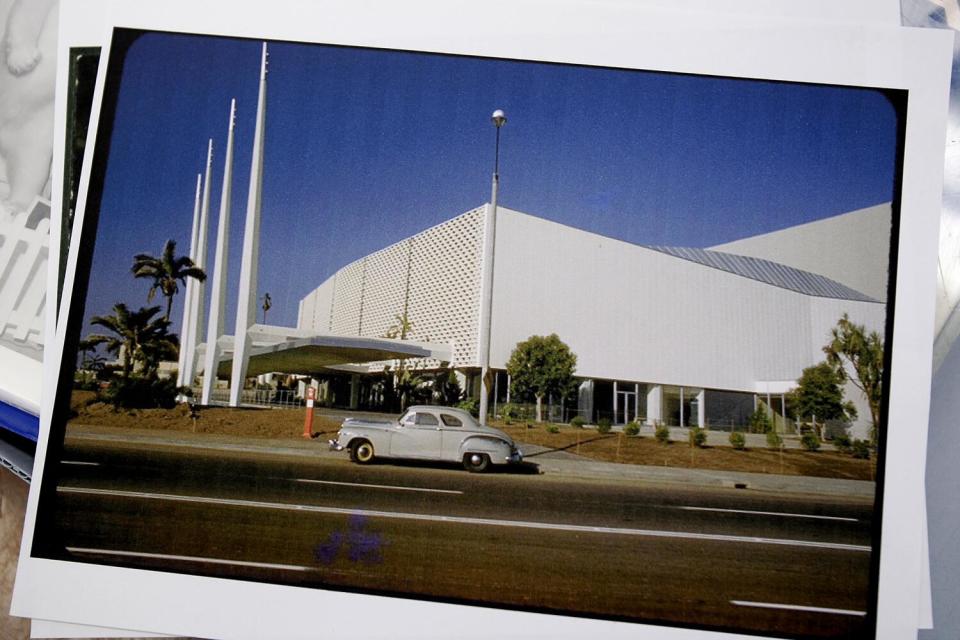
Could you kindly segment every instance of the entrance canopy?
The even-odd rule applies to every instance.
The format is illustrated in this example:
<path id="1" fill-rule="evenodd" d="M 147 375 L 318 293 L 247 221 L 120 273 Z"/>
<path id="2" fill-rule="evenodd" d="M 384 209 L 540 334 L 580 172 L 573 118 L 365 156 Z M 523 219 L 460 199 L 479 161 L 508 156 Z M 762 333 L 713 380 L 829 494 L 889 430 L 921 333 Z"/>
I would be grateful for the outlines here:
<path id="1" fill-rule="evenodd" d="M 448 345 L 414 342 L 383 338 L 321 334 L 308 330 L 257 324 L 249 329 L 248 334 L 252 342 L 251 354 L 247 371 L 248 377 L 268 373 L 312 374 L 332 366 L 411 358 L 429 358 L 449 363 L 452 356 L 452 348 Z M 223 336 L 217 341 L 222 355 L 217 372 L 219 376 L 230 377 L 234 346 L 234 336 Z M 199 354 L 205 353 L 206 344 L 198 346 Z"/>

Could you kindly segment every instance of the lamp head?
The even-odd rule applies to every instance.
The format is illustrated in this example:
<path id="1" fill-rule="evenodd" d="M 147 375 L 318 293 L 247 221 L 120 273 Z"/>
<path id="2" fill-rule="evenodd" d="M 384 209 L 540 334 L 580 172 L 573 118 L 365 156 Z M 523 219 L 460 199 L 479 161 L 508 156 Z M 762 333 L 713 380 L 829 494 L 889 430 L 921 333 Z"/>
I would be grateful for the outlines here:
<path id="1" fill-rule="evenodd" d="M 503 110 L 497 109 L 492 113 L 491 119 L 494 124 L 498 129 L 504 125 L 507 119 Z"/>

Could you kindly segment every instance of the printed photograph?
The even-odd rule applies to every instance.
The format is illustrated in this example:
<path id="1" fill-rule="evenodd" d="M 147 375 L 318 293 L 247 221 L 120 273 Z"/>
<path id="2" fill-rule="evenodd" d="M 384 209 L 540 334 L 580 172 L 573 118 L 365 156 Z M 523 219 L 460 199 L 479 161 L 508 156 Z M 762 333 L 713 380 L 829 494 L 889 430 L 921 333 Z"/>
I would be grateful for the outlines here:
<path id="1" fill-rule="evenodd" d="M 874 629 L 899 188 L 906 92 L 878 89 L 120 29 L 115 32 L 89 178 L 65 351 L 33 542 L 34 557 L 441 602 L 789 638 L 860 638 Z"/>
<path id="2" fill-rule="evenodd" d="M 30 448 L 37 437 L 36 416 L 39 412 L 39 385 L 18 380 L 13 370 L 24 376 L 39 376 L 45 342 L 46 276 L 50 246 L 51 203 L 50 199 L 58 0 L 1 0 L 0 5 L 0 44 L 3 54 L 0 64 L 0 360 L 9 365 L 11 372 L 0 371 L 0 388 L 3 392 L 0 408 L 7 416 L 8 427 L 0 430 L 0 435 L 14 434 L 19 447 Z"/>

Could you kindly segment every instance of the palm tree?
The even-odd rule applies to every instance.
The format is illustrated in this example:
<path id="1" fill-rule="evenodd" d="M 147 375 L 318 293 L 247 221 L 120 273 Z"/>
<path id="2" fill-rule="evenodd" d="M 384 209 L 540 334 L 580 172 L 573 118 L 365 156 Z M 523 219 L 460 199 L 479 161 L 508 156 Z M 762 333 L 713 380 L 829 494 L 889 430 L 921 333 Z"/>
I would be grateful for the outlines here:
<path id="1" fill-rule="evenodd" d="M 424 379 L 410 371 L 407 367 L 407 359 L 399 358 L 395 375 L 394 388 L 396 393 L 400 400 L 400 410 L 404 411 L 423 383 Z M 408 320 L 406 308 L 402 315 L 395 315 L 395 323 L 388 328 L 383 337 L 390 339 L 405 340 L 412 330 L 412 323 Z"/>
<path id="2" fill-rule="evenodd" d="M 186 285 L 186 277 L 194 278 L 201 282 L 207 278 L 203 270 L 195 266 L 191 258 L 187 256 L 175 257 L 176 242 L 171 239 L 166 242 L 161 256 L 157 257 L 147 254 L 137 254 L 134 258 L 131 270 L 135 278 L 151 278 L 153 282 L 147 297 L 148 303 L 152 300 L 158 290 L 167 298 L 166 312 L 163 319 L 169 321 L 174 296 L 179 290 L 179 284 Z"/>
<path id="3" fill-rule="evenodd" d="M 118 354 L 122 361 L 123 380 L 129 379 L 134 363 L 139 363 L 145 375 L 149 376 L 155 374 L 162 358 L 175 356 L 178 346 L 176 337 L 168 333 L 170 322 L 164 318 L 153 318 L 160 310 L 159 306 L 147 307 L 131 312 L 124 303 L 116 303 L 113 308 L 113 314 L 106 316 L 96 316 L 90 319 L 91 324 L 106 328 L 112 335 L 92 334 L 86 338 L 85 343 L 91 346 L 104 345 L 108 352 Z"/>
<path id="4" fill-rule="evenodd" d="M 81 356 L 78 368 L 81 372 L 82 377 L 81 381 L 85 383 L 90 381 L 91 374 L 95 377 L 100 370 L 102 370 L 106 362 L 104 357 L 96 352 L 97 344 L 93 343 L 82 338 L 78 343 L 78 350 Z"/>

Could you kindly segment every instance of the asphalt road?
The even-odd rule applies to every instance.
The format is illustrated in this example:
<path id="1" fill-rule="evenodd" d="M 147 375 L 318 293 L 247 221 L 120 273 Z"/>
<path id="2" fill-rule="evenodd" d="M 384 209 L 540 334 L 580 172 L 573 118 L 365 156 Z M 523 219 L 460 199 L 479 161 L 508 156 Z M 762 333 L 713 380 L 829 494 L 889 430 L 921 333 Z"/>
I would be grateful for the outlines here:
<path id="1" fill-rule="evenodd" d="M 345 455 L 308 460 L 251 454 L 118 446 L 110 443 L 71 441 L 59 466 L 56 524 L 49 543 L 74 557 L 113 564 L 300 585 L 412 595 L 432 599 L 780 635 L 815 637 L 859 637 L 867 629 L 872 504 L 863 500 L 771 494 L 740 490 L 562 479 L 537 474 L 533 464 L 515 472 L 474 475 L 452 466 L 404 464 L 352 465 Z"/>

